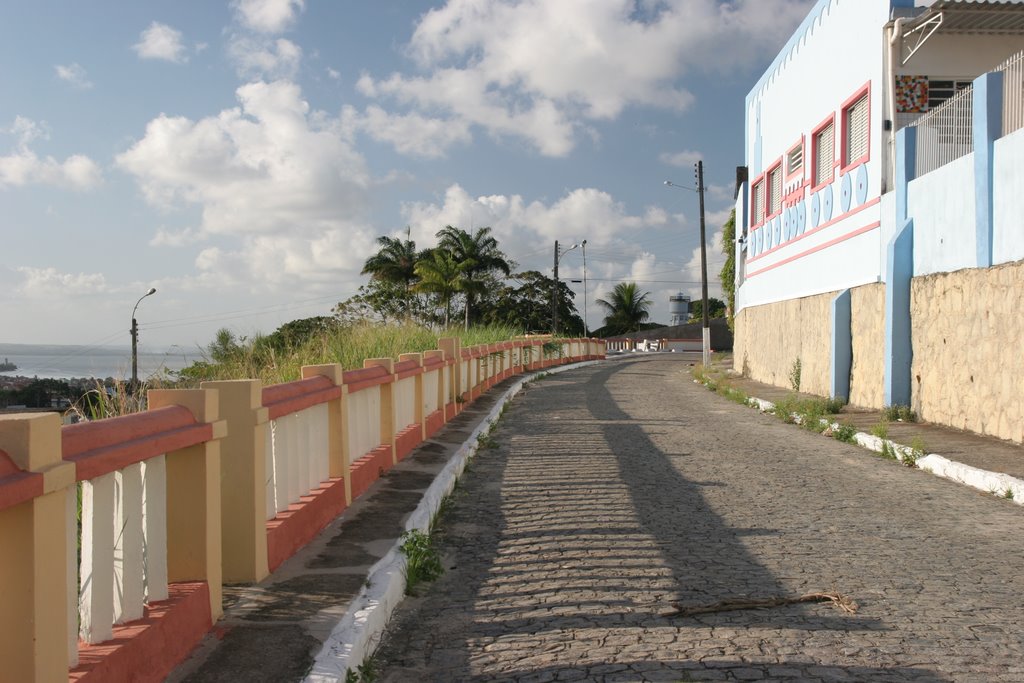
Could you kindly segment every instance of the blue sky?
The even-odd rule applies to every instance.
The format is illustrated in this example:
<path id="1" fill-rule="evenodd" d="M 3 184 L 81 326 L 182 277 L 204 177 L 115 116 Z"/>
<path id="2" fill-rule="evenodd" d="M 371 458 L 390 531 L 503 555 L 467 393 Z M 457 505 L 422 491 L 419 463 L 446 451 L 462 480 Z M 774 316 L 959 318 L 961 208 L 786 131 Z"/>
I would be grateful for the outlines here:
<path id="1" fill-rule="evenodd" d="M 601 324 L 595 301 L 619 281 L 636 280 L 654 298 L 653 318 L 666 321 L 670 292 L 700 293 L 697 195 L 663 186 L 664 179 L 694 186 L 693 161 L 705 162 L 712 282 L 719 266 L 717 233 L 731 206 L 735 167 L 742 163 L 742 98 L 813 3 L 809 0 L 454 0 L 443 2 L 264 0 L 137 2 L 35 0 L 3 3 L 0 18 L 0 343 L 126 344 L 132 305 L 151 285 L 159 290 L 138 308 L 143 348 L 205 345 L 222 325 L 243 335 L 271 331 L 284 320 L 325 314 L 366 280 L 358 273 L 378 234 L 401 234 L 407 225 L 421 248 L 447 223 L 468 229 L 488 225 L 520 268 L 550 269 L 554 239 L 569 244 L 587 238 L 589 324 Z M 581 252 L 562 257 L 562 277 L 581 277 Z"/>

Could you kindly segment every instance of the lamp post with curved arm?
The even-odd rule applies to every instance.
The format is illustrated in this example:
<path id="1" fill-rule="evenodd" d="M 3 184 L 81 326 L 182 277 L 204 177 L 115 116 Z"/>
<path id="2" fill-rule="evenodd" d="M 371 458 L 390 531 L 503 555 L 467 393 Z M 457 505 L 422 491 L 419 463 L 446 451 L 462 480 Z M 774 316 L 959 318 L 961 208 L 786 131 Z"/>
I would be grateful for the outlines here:
<path id="1" fill-rule="evenodd" d="M 703 161 L 697 161 L 696 170 L 697 188 L 691 188 L 679 185 L 669 180 L 664 181 L 665 186 L 698 192 L 699 197 L 701 266 L 702 288 L 702 361 L 705 368 L 710 364 L 710 335 L 708 301 L 707 257 L 706 252 L 705 219 L 703 172 Z"/>
<path id="2" fill-rule="evenodd" d="M 130 332 L 132 343 L 132 369 L 131 388 L 133 392 L 138 385 L 137 354 L 138 330 L 137 322 L 135 315 L 139 305 L 143 299 L 155 293 L 156 291 L 155 287 L 151 287 L 146 294 L 140 297 L 133 308 L 132 317 L 132 324 Z"/>

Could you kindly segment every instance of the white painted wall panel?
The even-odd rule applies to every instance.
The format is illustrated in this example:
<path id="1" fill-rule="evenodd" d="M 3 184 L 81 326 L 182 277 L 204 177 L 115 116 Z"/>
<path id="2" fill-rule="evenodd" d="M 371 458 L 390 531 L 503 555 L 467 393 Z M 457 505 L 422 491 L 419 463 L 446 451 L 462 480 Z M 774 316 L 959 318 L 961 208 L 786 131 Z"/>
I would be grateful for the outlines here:
<path id="1" fill-rule="evenodd" d="M 993 264 L 1010 262 L 1024 259 L 1024 129 L 1020 129 L 1012 134 L 996 141 L 994 152 L 994 184 L 993 189 L 994 211 Z"/>
<path id="2" fill-rule="evenodd" d="M 914 275 L 918 276 L 976 266 L 975 204 L 974 191 L 974 157 L 973 153 L 943 166 L 911 182 L 908 189 L 908 210 L 914 221 Z"/>

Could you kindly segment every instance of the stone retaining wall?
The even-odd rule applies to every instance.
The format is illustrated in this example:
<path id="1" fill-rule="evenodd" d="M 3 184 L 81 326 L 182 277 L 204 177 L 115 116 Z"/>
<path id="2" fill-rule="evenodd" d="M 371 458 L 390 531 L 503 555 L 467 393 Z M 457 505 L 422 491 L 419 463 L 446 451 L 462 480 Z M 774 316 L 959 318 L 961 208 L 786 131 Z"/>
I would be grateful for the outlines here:
<path id="1" fill-rule="evenodd" d="M 831 303 L 835 292 L 743 309 L 735 318 L 734 369 L 753 379 L 782 387 L 790 387 L 790 374 L 797 358 L 801 364 L 801 391 L 828 396 L 829 386 L 831 329 Z"/>
<path id="2" fill-rule="evenodd" d="M 912 334 L 914 354 L 912 366 L 913 407 L 923 419 L 1019 442 L 1024 441 L 1024 403 L 1021 399 L 1021 341 L 1024 337 L 1024 260 L 985 269 L 969 269 L 914 278 L 911 291 Z"/>
<path id="3" fill-rule="evenodd" d="M 878 409 L 884 406 L 884 400 L 885 294 L 885 283 L 875 283 L 851 289 L 851 312 L 852 349 L 853 353 L 849 403 L 856 406 Z"/>

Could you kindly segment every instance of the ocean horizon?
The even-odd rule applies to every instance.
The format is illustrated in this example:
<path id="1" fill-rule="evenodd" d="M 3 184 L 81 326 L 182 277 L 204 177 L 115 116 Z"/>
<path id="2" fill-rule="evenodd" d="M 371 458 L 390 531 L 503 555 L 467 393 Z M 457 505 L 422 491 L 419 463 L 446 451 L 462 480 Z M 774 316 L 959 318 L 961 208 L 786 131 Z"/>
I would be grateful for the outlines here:
<path id="1" fill-rule="evenodd" d="M 48 345 L 0 343 L 0 362 L 6 360 L 18 366 L 14 371 L 0 372 L 0 379 L 20 376 L 44 379 L 104 378 L 126 379 L 131 377 L 131 346 Z M 174 347 L 140 348 L 138 355 L 138 372 L 141 380 L 166 371 L 179 370 L 204 357 L 199 348 L 189 349 Z"/>

